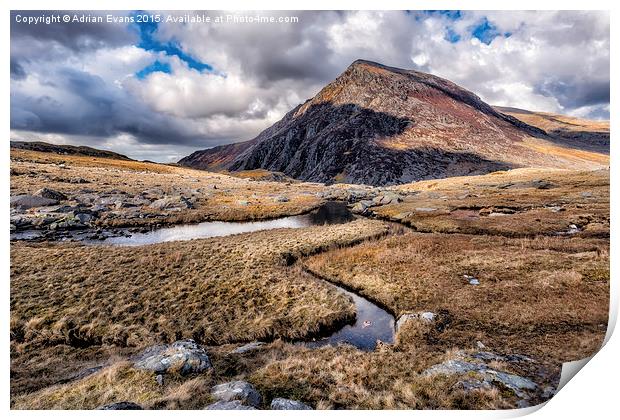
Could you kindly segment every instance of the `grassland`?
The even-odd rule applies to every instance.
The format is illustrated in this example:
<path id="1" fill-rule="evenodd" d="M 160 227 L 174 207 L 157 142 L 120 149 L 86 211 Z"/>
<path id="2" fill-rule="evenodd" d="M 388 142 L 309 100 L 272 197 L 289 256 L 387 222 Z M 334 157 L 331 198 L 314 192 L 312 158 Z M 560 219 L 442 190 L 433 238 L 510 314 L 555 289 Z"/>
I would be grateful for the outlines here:
<path id="1" fill-rule="evenodd" d="M 290 230 L 283 229 L 224 237 L 128 248 L 47 242 L 11 244 L 11 404 L 14 409 L 90 409 L 118 401 L 133 401 L 152 409 L 201 409 L 211 401 L 210 386 L 234 379 L 247 380 L 258 388 L 267 404 L 273 396 L 297 399 L 318 408 L 421 408 L 514 408 L 518 399 L 508 388 L 496 387 L 467 390 L 458 385 L 473 375 L 427 376 L 422 373 L 434 364 L 453 359 L 459 351 L 474 352 L 482 342 L 486 350 L 502 354 L 524 353 L 537 361 L 528 368 L 493 362 L 494 368 L 536 379 L 540 387 L 554 386 L 560 363 L 589 356 L 600 346 L 606 330 L 609 296 L 609 171 L 588 172 L 523 169 L 480 176 L 427 181 L 389 188 L 403 200 L 370 208 L 378 220 L 364 218 L 347 224 Z M 130 219 L 127 223 L 168 223 L 208 220 L 245 220 L 301 213 L 322 203 L 324 195 L 369 188 L 269 181 L 272 175 L 254 171 L 237 177 L 149 163 L 12 150 L 11 194 L 32 193 L 44 186 L 67 194 L 69 201 L 87 189 L 103 195 L 121 189 L 131 197 L 150 189 L 161 189 L 165 195 L 183 194 L 195 198 L 195 208 L 164 212 L 158 218 Z M 336 328 L 355 316 L 352 302 L 306 270 L 356 290 L 398 316 L 408 312 L 431 311 L 437 314 L 437 322 L 429 324 L 408 323 L 398 331 L 395 345 L 381 345 L 373 353 L 346 346 L 311 349 L 290 342 Z M 153 374 L 136 369 L 127 359 L 149 345 L 174 341 L 191 337 L 206 347 L 215 370 L 185 377 L 167 374 L 163 385 L 158 385 Z M 244 354 L 231 353 L 237 346 L 255 340 L 268 342 L 258 350 Z M 98 372 L 82 377 L 81 371 L 102 366 Z M 477 277 L 481 284 L 470 285 L 464 275 Z M 124 218 L 111 218 L 101 223 L 118 224 Z M 391 227 L 394 220 L 409 229 Z M 81 177 L 86 183 L 68 182 Z M 289 201 L 276 201 L 283 194 Z"/>

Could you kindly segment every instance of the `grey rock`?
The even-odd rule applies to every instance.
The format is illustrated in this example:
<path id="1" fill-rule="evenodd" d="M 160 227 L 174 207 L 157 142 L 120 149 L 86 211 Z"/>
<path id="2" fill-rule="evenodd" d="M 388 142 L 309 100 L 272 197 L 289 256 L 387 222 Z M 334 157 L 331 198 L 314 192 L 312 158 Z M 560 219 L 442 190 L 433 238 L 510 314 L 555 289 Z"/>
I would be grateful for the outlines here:
<path id="1" fill-rule="evenodd" d="M 223 401 L 230 401 L 237 400 L 242 402 L 242 403 L 256 407 L 261 406 L 262 398 L 258 391 L 249 383 L 244 381 L 233 381 L 214 386 L 211 391 L 211 395 L 216 399 Z"/>
<path id="2" fill-rule="evenodd" d="M 205 349 L 190 339 L 175 342 L 169 345 L 160 345 L 151 347 L 146 350 L 135 358 L 134 365 L 137 368 L 151 371 L 162 374 L 171 371 L 178 371 L 181 375 L 185 375 L 193 373 L 199 373 L 213 368 Z"/>
<path id="3" fill-rule="evenodd" d="M 286 202 L 290 201 L 288 197 L 281 195 L 279 197 L 278 195 L 275 199 L 276 202 Z"/>
<path id="4" fill-rule="evenodd" d="M 206 407 L 205 410 L 256 410 L 256 408 L 251 406 L 243 405 L 239 400 L 234 400 L 232 401 L 219 401 Z"/>
<path id="5" fill-rule="evenodd" d="M 364 200 L 357 202 L 351 209 L 352 212 L 358 214 L 367 214 L 370 207 L 371 208 L 375 204 L 371 201 L 367 200 Z"/>
<path id="6" fill-rule="evenodd" d="M 243 206 L 247 206 L 249 205 L 249 201 L 245 200 L 237 200 L 237 204 Z"/>
<path id="7" fill-rule="evenodd" d="M 149 207 L 159 210 L 184 209 L 194 208 L 192 202 L 188 199 L 182 196 L 174 196 L 172 197 L 167 197 L 159 199 L 151 203 Z"/>
<path id="8" fill-rule="evenodd" d="M 133 402 L 125 401 L 121 401 L 123 402 L 118 402 L 110 404 L 105 405 L 98 408 L 98 410 L 143 410 L 143 407 Z"/>
<path id="9" fill-rule="evenodd" d="M 23 209 L 27 209 L 35 207 L 40 207 L 53 205 L 58 204 L 58 200 L 38 196 L 28 195 L 18 195 L 10 197 L 10 206 L 16 208 Z"/>
<path id="10" fill-rule="evenodd" d="M 373 198 L 372 202 L 376 205 L 382 205 L 393 204 L 398 203 L 402 201 L 402 199 L 398 194 L 392 193 L 384 193 Z"/>
<path id="11" fill-rule="evenodd" d="M 79 213 L 75 215 L 75 217 L 80 223 L 85 224 L 90 223 L 94 218 L 95 217 L 91 214 L 85 213 Z"/>
<path id="12" fill-rule="evenodd" d="M 301 402 L 294 400 L 282 398 L 276 398 L 272 400 L 270 407 L 273 410 L 313 410 L 311 407 Z"/>
<path id="13" fill-rule="evenodd" d="M 164 384 L 164 379 L 162 374 L 158 374 L 155 379 L 158 384 L 158 385 L 163 386 Z"/>
<path id="14" fill-rule="evenodd" d="M 432 312 L 420 312 L 416 313 L 407 313 L 400 316 L 397 321 L 396 326 L 396 332 L 405 324 L 411 321 L 420 321 L 426 323 L 432 323 L 436 318 L 436 314 Z"/>
<path id="15" fill-rule="evenodd" d="M 230 353 L 235 354 L 242 354 L 256 350 L 263 346 L 266 343 L 262 342 L 256 341 L 239 347 L 235 349 Z"/>
<path id="16" fill-rule="evenodd" d="M 59 201 L 66 200 L 67 196 L 64 194 L 58 191 L 44 187 L 36 192 L 35 195 L 38 196 L 45 198 Z"/>
<path id="17" fill-rule="evenodd" d="M 414 211 L 419 212 L 432 212 L 437 211 L 437 208 L 425 207 L 419 207 L 414 209 L 416 210 Z"/>

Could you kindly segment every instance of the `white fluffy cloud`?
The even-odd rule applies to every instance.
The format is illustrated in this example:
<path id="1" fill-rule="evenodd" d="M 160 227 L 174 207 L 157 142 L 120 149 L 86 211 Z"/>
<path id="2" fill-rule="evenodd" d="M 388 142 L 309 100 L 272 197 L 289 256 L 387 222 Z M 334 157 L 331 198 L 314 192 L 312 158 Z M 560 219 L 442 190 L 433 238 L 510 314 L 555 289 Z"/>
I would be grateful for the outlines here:
<path id="1" fill-rule="evenodd" d="M 299 15 L 299 23 L 277 24 L 160 24 L 153 36 L 159 43 L 173 43 L 184 53 L 212 67 L 213 71 L 198 71 L 188 64 L 186 57 L 142 47 L 137 29 L 131 26 L 113 30 L 100 26 L 84 26 L 65 31 L 41 32 L 35 27 L 12 27 L 11 84 L 11 116 L 12 138 L 45 139 L 56 142 L 71 142 L 106 147 L 134 157 L 164 161 L 175 160 L 196 149 L 250 139 L 336 77 L 355 59 L 363 58 L 394 66 L 430 72 L 451 80 L 471 90 L 490 103 L 604 119 L 609 115 L 609 17 L 607 12 L 462 12 L 459 17 L 417 12 L 330 12 L 260 12 L 264 15 Z M 473 35 L 474 29 L 488 21 L 487 34 L 497 34 L 487 45 Z M 139 78 L 136 74 L 156 61 L 169 68 L 169 72 L 156 71 Z"/>

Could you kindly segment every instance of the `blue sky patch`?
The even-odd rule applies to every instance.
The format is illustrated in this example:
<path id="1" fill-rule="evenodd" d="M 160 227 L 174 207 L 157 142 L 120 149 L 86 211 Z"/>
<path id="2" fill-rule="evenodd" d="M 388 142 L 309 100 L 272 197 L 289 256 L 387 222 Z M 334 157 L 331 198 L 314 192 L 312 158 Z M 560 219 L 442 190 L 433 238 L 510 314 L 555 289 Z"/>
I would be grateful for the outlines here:
<path id="1" fill-rule="evenodd" d="M 500 33 L 494 25 L 487 20 L 486 16 L 481 23 L 471 29 L 472 37 L 479 39 L 483 44 L 489 45 L 496 37 L 501 35 Z"/>
<path id="2" fill-rule="evenodd" d="M 155 62 L 139 71 L 135 74 L 138 79 L 143 79 L 150 74 L 156 72 L 161 72 L 169 74 L 171 73 L 171 66 L 167 63 L 163 63 L 157 60 Z"/>
<path id="3" fill-rule="evenodd" d="M 178 42 L 173 40 L 165 42 L 157 40 L 154 35 L 158 28 L 157 22 L 135 22 L 135 26 L 139 34 L 140 38 L 139 42 L 137 46 L 147 51 L 162 52 L 169 56 L 175 56 L 184 62 L 190 68 L 200 72 L 207 71 L 212 71 L 213 67 L 196 59 L 182 50 Z M 135 74 L 142 73 L 150 67 L 155 66 L 158 62 L 156 62 Z M 152 71 L 164 71 L 170 74 L 170 66 L 167 64 L 167 71 L 157 69 Z M 134 19 L 143 13 L 138 11 L 133 13 Z M 163 63 L 159 63 L 160 68 L 165 67 Z"/>

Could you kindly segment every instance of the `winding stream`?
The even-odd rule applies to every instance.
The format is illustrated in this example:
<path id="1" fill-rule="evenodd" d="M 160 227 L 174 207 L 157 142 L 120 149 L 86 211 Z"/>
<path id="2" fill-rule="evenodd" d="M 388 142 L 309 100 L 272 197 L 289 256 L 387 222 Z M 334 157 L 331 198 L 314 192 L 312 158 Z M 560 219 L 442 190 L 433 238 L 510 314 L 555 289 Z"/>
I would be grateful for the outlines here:
<path id="1" fill-rule="evenodd" d="M 127 233 L 123 236 L 113 236 L 102 240 L 82 239 L 81 242 L 90 245 L 141 246 L 171 241 L 180 241 L 204 238 L 227 236 L 237 234 L 280 228 L 301 228 L 315 225 L 340 224 L 354 220 L 356 216 L 351 213 L 345 203 L 336 201 L 326 203 L 314 211 L 304 214 L 263 221 L 245 222 L 208 222 L 160 228 L 144 233 Z M 365 351 L 371 351 L 375 349 L 378 340 L 385 343 L 393 343 L 395 332 L 395 321 L 392 315 L 375 304 L 353 292 L 308 272 L 316 278 L 327 283 L 352 299 L 356 309 L 356 318 L 354 323 L 345 326 L 328 336 L 314 340 L 299 343 L 312 348 L 343 343 L 347 343 Z M 26 236 L 14 238 L 12 234 L 12 239 L 30 239 Z"/>

